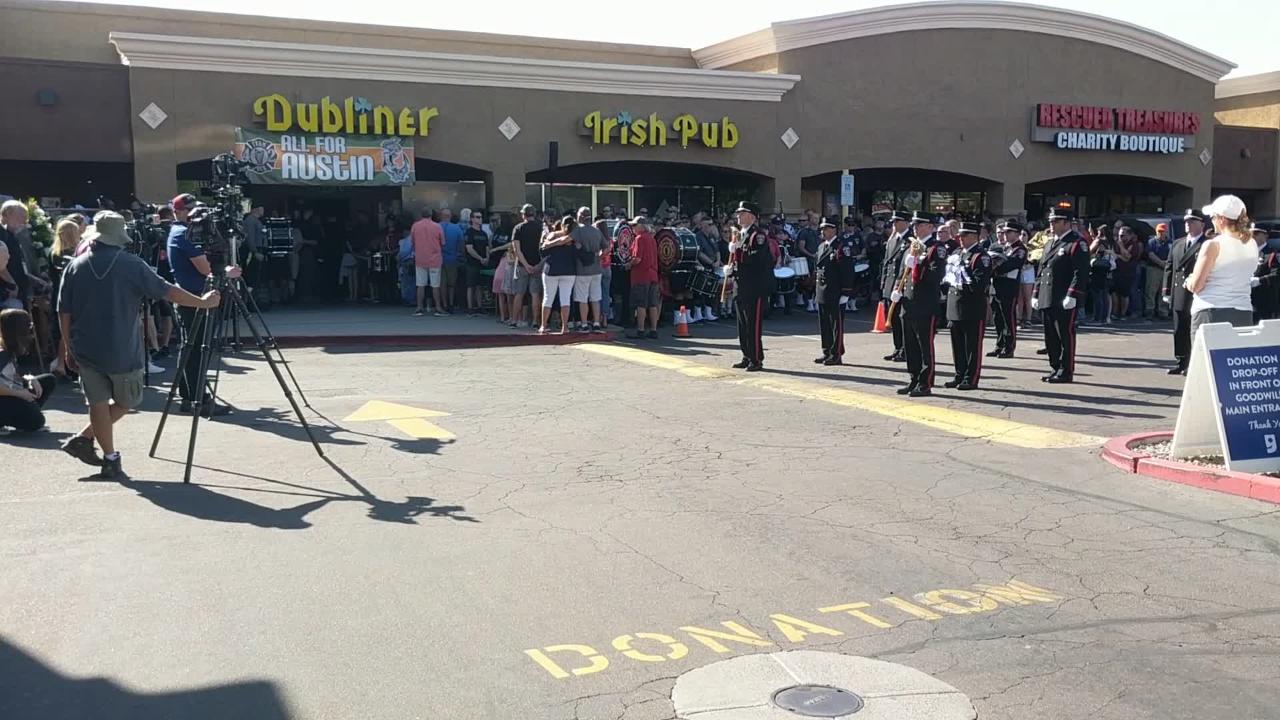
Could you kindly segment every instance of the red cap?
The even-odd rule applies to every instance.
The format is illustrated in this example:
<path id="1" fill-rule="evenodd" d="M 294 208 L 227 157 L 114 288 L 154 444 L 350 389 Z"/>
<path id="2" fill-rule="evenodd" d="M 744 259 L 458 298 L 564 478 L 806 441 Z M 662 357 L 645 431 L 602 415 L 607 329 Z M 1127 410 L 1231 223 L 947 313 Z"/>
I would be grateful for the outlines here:
<path id="1" fill-rule="evenodd" d="M 195 206 L 197 199 L 192 195 L 188 193 L 184 193 L 174 197 L 170 203 L 174 211 L 188 211 Z"/>

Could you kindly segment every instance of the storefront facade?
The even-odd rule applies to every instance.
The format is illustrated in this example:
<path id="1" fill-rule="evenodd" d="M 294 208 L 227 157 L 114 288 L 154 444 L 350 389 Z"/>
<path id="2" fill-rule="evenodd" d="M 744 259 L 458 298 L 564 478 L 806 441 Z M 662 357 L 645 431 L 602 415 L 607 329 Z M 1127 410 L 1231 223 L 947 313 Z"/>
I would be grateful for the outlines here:
<path id="1" fill-rule="evenodd" d="M 699 50 L 519 38 L 103 6 L 0 0 L 20 39 L 0 57 L 0 77 L 18 82 L 20 103 L 0 123 L 7 139 L 2 157 L 27 169 L 0 173 L 0 189 L 84 171 L 41 172 L 34 163 L 112 163 L 129 168 L 129 187 L 112 189 L 153 201 L 171 196 L 182 184 L 205 180 L 209 158 L 238 147 L 299 186 L 358 190 L 379 201 L 398 197 L 407 208 L 480 205 L 506 210 L 527 201 L 563 208 L 580 205 L 654 211 L 661 204 L 713 211 L 749 197 L 771 208 L 845 211 L 845 173 L 853 178 L 853 207 L 865 212 L 887 205 L 941 212 L 1036 215 L 1064 203 L 1087 215 L 1115 211 L 1167 211 L 1207 197 L 1212 178 L 1214 86 L 1231 64 L 1151 31 L 1092 16 L 1032 6 L 964 2 L 900 6 L 776 24 L 760 32 Z"/>

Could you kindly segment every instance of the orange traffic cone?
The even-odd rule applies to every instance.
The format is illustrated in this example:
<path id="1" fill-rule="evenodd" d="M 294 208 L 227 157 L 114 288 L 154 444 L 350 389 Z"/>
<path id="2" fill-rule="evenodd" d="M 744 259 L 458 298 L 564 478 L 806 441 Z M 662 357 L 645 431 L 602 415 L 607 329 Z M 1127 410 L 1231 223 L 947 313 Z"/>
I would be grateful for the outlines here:
<path id="1" fill-rule="evenodd" d="M 877 310 L 872 331 L 874 333 L 884 333 L 888 331 L 885 306 L 883 302 L 877 302 Z"/>
<path id="2" fill-rule="evenodd" d="M 687 338 L 691 337 L 688 325 L 689 318 L 689 314 L 685 306 L 681 306 L 677 317 L 677 321 L 675 329 L 675 337 L 680 338 Z"/>

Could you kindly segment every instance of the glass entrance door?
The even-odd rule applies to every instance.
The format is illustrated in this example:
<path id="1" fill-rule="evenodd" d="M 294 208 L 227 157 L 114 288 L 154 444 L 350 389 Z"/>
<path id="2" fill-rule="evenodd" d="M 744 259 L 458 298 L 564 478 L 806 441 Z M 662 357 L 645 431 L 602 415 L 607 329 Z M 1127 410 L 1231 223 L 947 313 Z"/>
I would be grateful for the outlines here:
<path id="1" fill-rule="evenodd" d="M 633 196 L 631 187 L 623 186 L 593 186 L 593 211 L 598 217 L 607 206 L 613 213 L 622 210 L 627 217 L 632 217 L 632 202 Z"/>

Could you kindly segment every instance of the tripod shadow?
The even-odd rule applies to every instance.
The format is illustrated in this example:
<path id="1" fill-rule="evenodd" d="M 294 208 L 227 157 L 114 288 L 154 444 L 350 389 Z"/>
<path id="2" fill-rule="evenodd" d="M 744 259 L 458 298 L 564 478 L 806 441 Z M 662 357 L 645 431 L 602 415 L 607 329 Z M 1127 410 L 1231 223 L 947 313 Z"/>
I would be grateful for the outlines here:
<path id="1" fill-rule="evenodd" d="M 290 440 L 310 441 L 305 428 L 300 424 L 290 408 L 265 407 L 254 409 L 244 409 L 236 408 L 232 414 L 222 418 L 218 418 L 216 422 L 263 431 Z M 320 445 L 350 446 L 367 444 L 360 440 L 338 437 L 338 433 L 355 434 L 338 426 L 327 418 L 321 415 L 328 425 L 308 424 Z"/>

